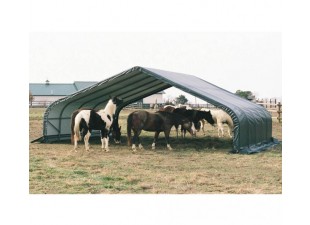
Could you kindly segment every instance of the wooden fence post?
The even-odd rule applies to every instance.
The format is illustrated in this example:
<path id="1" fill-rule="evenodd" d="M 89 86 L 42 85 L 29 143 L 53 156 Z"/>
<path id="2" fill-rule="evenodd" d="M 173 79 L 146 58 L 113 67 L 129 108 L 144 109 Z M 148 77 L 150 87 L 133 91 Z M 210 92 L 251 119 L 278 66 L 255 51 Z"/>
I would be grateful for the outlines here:
<path id="1" fill-rule="evenodd" d="M 278 112 L 278 117 L 277 118 L 279 123 L 283 122 L 282 121 L 282 107 L 281 109 L 282 105 L 281 102 L 278 102 L 277 107 L 278 107 L 277 114 Z"/>

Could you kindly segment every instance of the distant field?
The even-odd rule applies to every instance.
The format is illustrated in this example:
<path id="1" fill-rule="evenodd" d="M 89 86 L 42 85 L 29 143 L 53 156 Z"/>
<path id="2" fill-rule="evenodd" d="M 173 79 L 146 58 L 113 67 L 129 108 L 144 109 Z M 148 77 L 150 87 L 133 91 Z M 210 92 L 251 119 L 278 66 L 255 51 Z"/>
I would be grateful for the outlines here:
<path id="1" fill-rule="evenodd" d="M 125 193 L 167 193 L 172 194 L 206 193 L 224 193 L 245 194 L 249 193 L 268 194 L 282 194 L 282 148 L 281 144 L 261 153 L 249 155 L 229 154 L 232 144 L 231 138 L 218 138 L 216 129 L 208 125 L 207 136 L 198 133 L 197 138 L 193 138 L 188 135 L 185 139 L 177 139 L 174 131 L 171 132 L 171 144 L 173 151 L 167 151 L 163 134 L 160 135 L 156 151 L 150 149 L 154 134 L 149 132 L 142 132 L 141 137 L 145 150 L 139 150 L 136 154 L 132 154 L 131 149 L 127 146 L 126 135 L 126 118 L 130 111 L 124 109 L 120 115 L 120 123 L 122 127 L 122 145 L 110 144 L 110 153 L 101 152 L 100 140 L 90 140 L 91 152 L 84 152 L 84 143 L 79 143 L 78 153 L 72 152 L 73 147 L 69 141 L 50 144 L 29 143 L 29 193 L 33 194 L 38 193 L 56 194 L 61 193 L 112 193 L 116 194 Z M 29 113 L 29 141 L 42 136 L 42 124 L 44 109 L 30 108 Z M 273 137 L 282 140 L 282 125 L 273 119 Z"/>

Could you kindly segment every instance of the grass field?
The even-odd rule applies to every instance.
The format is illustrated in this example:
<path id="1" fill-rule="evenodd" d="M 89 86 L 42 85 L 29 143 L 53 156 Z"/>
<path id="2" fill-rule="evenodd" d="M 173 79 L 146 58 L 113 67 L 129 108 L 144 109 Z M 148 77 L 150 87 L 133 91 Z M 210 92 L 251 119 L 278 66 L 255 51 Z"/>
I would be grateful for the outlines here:
<path id="1" fill-rule="evenodd" d="M 233 141 L 229 138 L 218 138 L 216 129 L 209 126 L 205 137 L 199 132 L 197 138 L 193 138 L 188 135 L 185 139 L 177 139 L 174 131 L 171 132 L 171 144 L 173 151 L 167 151 L 163 134 L 160 135 L 156 151 L 150 149 L 154 134 L 149 132 L 142 132 L 141 137 L 145 150 L 139 150 L 136 154 L 132 153 L 127 145 L 125 129 L 126 119 L 129 112 L 123 110 L 120 115 L 120 123 L 122 127 L 122 145 L 116 145 L 110 142 L 110 153 L 101 151 L 101 144 L 99 139 L 90 141 L 91 151 L 85 153 L 83 143 L 79 143 L 78 153 L 71 151 L 73 147 L 70 142 L 60 142 L 51 144 L 29 143 L 29 193 L 33 194 L 92 193 L 157 193 L 178 194 L 221 193 L 246 194 L 250 193 L 265 194 L 282 194 L 282 148 L 281 144 L 260 153 L 251 155 L 229 154 Z M 29 142 L 42 136 L 42 128 L 44 109 L 30 108 L 29 113 Z M 282 142 L 282 125 L 273 120 L 273 136 Z"/>

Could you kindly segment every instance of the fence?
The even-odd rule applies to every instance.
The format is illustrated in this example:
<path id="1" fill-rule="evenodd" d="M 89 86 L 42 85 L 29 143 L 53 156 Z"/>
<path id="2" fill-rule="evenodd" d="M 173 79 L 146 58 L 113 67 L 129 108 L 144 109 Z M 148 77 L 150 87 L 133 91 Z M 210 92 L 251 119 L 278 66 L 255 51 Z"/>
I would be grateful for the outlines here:
<path id="1" fill-rule="evenodd" d="M 276 117 L 277 119 L 281 124 L 282 120 L 282 103 L 277 101 L 276 99 L 272 100 L 258 101 L 256 103 L 264 107 L 271 113 L 272 117 Z M 125 109 L 157 109 L 163 106 L 163 104 L 144 104 L 140 102 L 132 104 L 126 106 Z M 41 107 L 45 108 L 49 106 L 49 105 L 53 103 L 53 101 L 31 101 L 33 102 L 29 102 L 29 107 L 32 108 L 37 108 Z M 189 104 L 190 107 L 195 108 L 207 108 L 211 109 L 216 107 L 209 103 L 205 103 L 207 104 Z"/>
<path id="2" fill-rule="evenodd" d="M 32 108 L 45 108 L 47 107 L 55 101 L 31 101 L 33 102 L 29 102 L 29 107 Z"/>
<path id="3" fill-rule="evenodd" d="M 276 102 L 258 102 L 256 103 L 264 107 L 270 112 L 272 116 L 277 118 L 278 122 L 282 123 L 282 103 L 280 102 L 276 103 Z"/>

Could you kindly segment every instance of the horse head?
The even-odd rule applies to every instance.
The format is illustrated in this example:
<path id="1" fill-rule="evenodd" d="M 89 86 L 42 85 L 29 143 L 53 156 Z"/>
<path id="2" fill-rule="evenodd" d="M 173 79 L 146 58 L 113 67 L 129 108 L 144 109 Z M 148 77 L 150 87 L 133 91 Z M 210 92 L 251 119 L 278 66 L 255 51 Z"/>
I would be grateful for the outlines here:
<path id="1" fill-rule="evenodd" d="M 121 126 L 118 127 L 117 125 L 115 128 L 114 126 L 111 130 L 112 139 L 114 140 L 115 144 L 120 144 L 121 142 Z"/>
<path id="2" fill-rule="evenodd" d="M 123 100 L 121 98 L 117 97 L 113 96 L 115 97 L 110 97 L 110 98 L 115 105 L 118 106 L 122 103 L 123 103 Z"/>
<path id="3" fill-rule="evenodd" d="M 215 123 L 214 119 L 213 118 L 210 110 L 208 111 L 200 111 L 201 115 L 202 113 L 203 119 L 204 119 L 209 123 L 212 125 L 216 124 Z"/>

